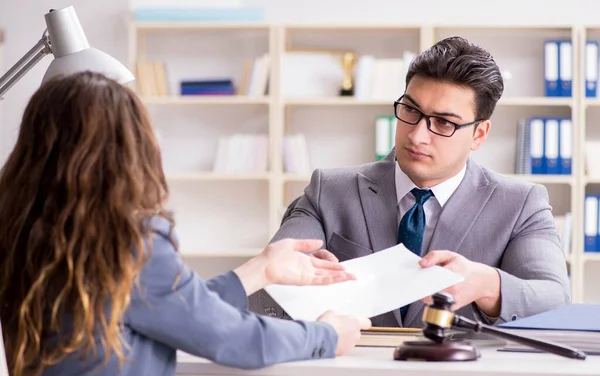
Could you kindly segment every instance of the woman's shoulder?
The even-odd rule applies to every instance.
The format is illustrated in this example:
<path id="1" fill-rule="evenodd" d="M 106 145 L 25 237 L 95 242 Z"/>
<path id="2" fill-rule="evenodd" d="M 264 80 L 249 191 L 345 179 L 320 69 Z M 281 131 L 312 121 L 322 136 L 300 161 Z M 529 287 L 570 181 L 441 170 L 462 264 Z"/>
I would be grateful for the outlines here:
<path id="1" fill-rule="evenodd" d="M 156 215 L 146 219 L 144 222 L 144 227 L 152 240 L 153 246 L 167 242 L 172 247 L 178 247 L 178 238 L 175 229 L 175 225 L 173 220 L 162 215 Z"/>

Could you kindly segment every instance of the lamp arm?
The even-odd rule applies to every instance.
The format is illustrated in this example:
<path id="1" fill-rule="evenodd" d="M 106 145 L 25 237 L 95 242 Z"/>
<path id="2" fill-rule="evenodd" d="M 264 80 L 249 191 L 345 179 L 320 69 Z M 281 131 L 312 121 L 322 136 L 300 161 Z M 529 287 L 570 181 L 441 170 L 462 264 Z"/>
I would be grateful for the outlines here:
<path id="1" fill-rule="evenodd" d="M 48 54 L 52 53 L 51 45 L 48 36 L 47 32 L 45 32 L 41 39 L 12 67 L 0 78 L 0 100 L 2 100 L 5 93 L 15 84 L 40 61 Z"/>

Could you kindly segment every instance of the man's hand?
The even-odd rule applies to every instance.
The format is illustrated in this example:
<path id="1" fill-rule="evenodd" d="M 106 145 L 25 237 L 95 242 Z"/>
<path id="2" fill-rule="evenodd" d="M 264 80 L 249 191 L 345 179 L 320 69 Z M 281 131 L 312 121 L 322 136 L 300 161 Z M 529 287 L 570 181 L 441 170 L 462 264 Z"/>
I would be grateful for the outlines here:
<path id="1" fill-rule="evenodd" d="M 496 317 L 500 314 L 500 279 L 499 275 L 495 269 L 487 265 L 471 261 L 463 256 L 453 252 L 447 251 L 431 251 L 420 260 L 419 265 L 425 267 L 436 265 L 443 267 L 460 274 L 466 277 L 464 281 L 450 287 L 444 291 L 454 296 L 455 302 L 451 310 L 456 310 L 474 302 L 478 305 L 479 309 L 489 316 Z M 432 304 L 431 296 L 422 300 L 427 304 Z"/>
<path id="2" fill-rule="evenodd" d="M 330 261 L 316 256 L 311 256 L 308 252 L 316 250 L 323 256 L 330 252 L 318 250 L 324 242 L 318 240 L 311 240 L 283 239 L 269 245 L 258 255 L 239 267 L 235 271 L 245 288 L 247 296 L 271 284 L 296 285 L 326 285 L 356 279 L 354 275 L 345 271 L 344 266 L 338 263 L 336 259 Z"/>

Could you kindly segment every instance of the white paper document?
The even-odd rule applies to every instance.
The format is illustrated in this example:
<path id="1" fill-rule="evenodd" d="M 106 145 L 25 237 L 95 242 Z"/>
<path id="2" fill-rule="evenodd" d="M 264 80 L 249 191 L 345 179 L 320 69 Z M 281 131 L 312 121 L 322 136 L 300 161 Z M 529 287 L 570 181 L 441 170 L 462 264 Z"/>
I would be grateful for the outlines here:
<path id="1" fill-rule="evenodd" d="M 401 244 L 363 257 L 342 262 L 348 272 L 353 273 L 358 279 L 324 286 L 295 286 L 273 285 L 264 288 L 271 296 L 293 319 L 313 321 L 328 310 L 341 314 L 370 317 L 389 312 L 445 289 L 464 280 L 463 276 L 444 268 L 437 266 L 423 268 L 418 265 L 420 258 Z"/>

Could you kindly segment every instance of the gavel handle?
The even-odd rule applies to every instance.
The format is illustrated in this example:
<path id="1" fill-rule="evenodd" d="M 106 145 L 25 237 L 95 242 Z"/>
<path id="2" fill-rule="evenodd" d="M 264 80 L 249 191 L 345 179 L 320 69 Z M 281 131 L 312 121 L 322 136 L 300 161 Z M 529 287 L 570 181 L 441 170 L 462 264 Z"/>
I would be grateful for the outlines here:
<path id="1" fill-rule="evenodd" d="M 477 333 L 489 334 L 534 348 L 543 351 L 570 358 L 579 359 L 586 359 L 586 353 L 577 349 L 564 345 L 558 344 L 553 342 L 545 341 L 533 338 L 525 337 L 504 331 L 500 329 L 485 325 L 479 322 L 470 320 L 456 315 L 454 325 L 459 328 L 469 329 Z"/>

